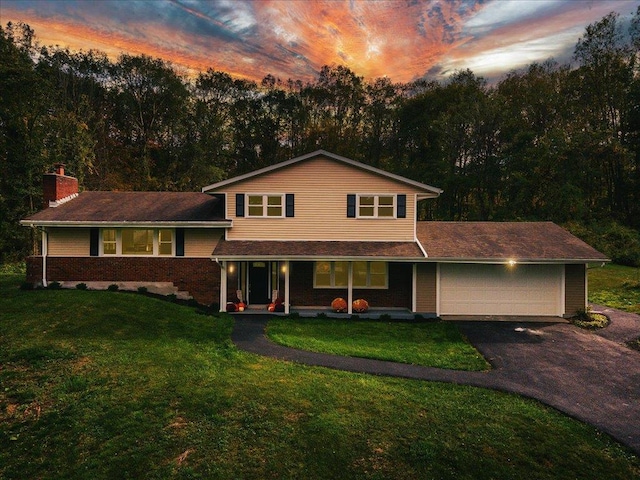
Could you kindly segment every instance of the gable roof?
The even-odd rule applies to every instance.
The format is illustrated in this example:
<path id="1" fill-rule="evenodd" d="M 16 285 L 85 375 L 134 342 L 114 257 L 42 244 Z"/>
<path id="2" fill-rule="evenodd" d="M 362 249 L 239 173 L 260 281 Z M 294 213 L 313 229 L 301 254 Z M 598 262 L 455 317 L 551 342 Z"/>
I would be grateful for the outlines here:
<path id="1" fill-rule="evenodd" d="M 436 197 L 444 191 L 441 189 L 412 180 L 371 166 L 366 164 L 349 159 L 320 149 L 310 153 L 285 161 L 254 171 L 203 187 L 201 192 L 207 192 L 220 189 L 229 185 L 262 175 L 317 157 L 325 157 L 344 164 L 381 176 L 388 178 L 397 182 L 405 184 L 424 191 L 427 195 L 423 198 L 430 197 Z"/>
<path id="2" fill-rule="evenodd" d="M 545 261 L 550 262 L 597 262 L 610 261 L 607 257 L 553 222 L 417 222 L 416 233 L 430 260 L 471 261 L 502 261 L 513 260 L 521 263 Z"/>
<path id="3" fill-rule="evenodd" d="M 45 226 L 138 225 L 152 224 L 159 227 L 164 225 L 179 226 L 230 226 L 231 222 L 224 218 L 222 201 L 218 198 L 198 192 L 120 192 L 89 191 L 81 193 L 76 197 L 56 207 L 51 207 L 36 213 L 20 221 L 24 225 Z"/>

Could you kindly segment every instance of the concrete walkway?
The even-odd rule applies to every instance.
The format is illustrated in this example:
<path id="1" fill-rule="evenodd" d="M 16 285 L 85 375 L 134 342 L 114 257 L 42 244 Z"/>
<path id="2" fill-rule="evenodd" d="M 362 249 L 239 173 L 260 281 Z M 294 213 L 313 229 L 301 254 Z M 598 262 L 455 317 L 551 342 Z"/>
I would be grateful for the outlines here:
<path id="1" fill-rule="evenodd" d="M 602 331 L 594 332 L 583 330 L 567 323 L 471 322 L 457 322 L 460 330 L 494 367 L 490 372 L 466 372 L 302 351 L 274 344 L 265 337 L 264 332 L 269 317 L 263 316 L 236 318 L 232 339 L 238 348 L 252 353 L 314 366 L 320 366 L 354 372 L 469 385 L 516 393 L 538 400 L 603 431 L 640 454 L 640 353 L 625 346 L 624 342 L 640 336 L 640 316 L 594 306 L 594 310 L 602 311 L 611 318 L 611 325 Z"/>

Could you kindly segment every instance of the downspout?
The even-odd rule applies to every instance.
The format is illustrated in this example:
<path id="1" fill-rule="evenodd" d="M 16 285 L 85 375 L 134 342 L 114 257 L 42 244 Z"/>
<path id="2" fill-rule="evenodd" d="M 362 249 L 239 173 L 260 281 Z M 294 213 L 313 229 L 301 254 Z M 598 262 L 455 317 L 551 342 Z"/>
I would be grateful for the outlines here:
<path id="1" fill-rule="evenodd" d="M 48 234 L 45 228 L 43 226 L 42 233 L 42 283 L 43 287 L 47 287 L 47 261 L 46 261 L 48 253 Z"/>

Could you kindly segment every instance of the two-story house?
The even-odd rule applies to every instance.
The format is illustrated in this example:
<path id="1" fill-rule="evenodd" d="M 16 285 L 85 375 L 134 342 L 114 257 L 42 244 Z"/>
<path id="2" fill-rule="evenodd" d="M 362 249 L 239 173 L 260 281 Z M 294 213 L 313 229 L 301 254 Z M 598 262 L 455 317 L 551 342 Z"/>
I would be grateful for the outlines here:
<path id="1" fill-rule="evenodd" d="M 251 306 L 264 306 L 279 295 L 286 309 L 327 308 L 335 297 L 345 298 L 350 312 L 353 299 L 365 298 L 374 309 L 396 309 L 429 315 L 517 315 L 570 316 L 587 305 L 587 263 L 607 261 L 605 256 L 551 222 L 416 222 L 417 203 L 438 197 L 442 190 L 321 150 L 202 188 L 202 193 L 134 192 L 78 192 L 77 181 L 60 171 L 43 176 L 46 208 L 21 222 L 42 230 L 42 255 L 28 258 L 28 281 L 95 284 L 127 282 L 131 285 L 170 284 L 204 304 L 219 303 L 221 309 L 238 295 Z"/>

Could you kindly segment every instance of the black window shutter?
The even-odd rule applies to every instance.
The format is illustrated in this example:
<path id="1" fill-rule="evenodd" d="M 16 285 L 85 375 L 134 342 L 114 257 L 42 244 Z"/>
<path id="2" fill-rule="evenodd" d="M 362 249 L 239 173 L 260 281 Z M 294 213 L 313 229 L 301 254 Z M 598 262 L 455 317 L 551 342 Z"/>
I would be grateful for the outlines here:
<path id="1" fill-rule="evenodd" d="M 237 193 L 236 196 L 236 217 L 244 217 L 245 211 L 245 195 L 241 193 Z"/>
<path id="2" fill-rule="evenodd" d="M 91 228 L 90 231 L 90 256 L 98 256 L 99 254 L 99 229 L 97 228 Z"/>
<path id="3" fill-rule="evenodd" d="M 286 217 L 294 217 L 294 194 L 286 194 Z"/>
<path id="4" fill-rule="evenodd" d="M 406 195 L 402 194 L 403 195 L 397 195 L 397 218 L 406 218 Z"/>
<path id="5" fill-rule="evenodd" d="M 176 242 L 176 256 L 180 256 L 180 257 L 184 256 L 184 228 L 176 228 L 175 232 Z"/>
<path id="6" fill-rule="evenodd" d="M 350 218 L 355 218 L 356 216 L 356 195 L 354 194 L 348 194 L 347 197 L 347 217 Z"/>

